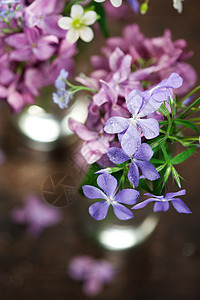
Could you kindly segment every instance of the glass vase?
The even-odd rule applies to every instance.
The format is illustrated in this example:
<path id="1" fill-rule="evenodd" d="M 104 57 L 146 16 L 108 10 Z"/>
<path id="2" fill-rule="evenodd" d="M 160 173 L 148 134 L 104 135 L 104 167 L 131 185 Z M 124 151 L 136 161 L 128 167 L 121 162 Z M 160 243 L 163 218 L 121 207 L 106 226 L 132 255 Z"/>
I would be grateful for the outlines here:
<path id="1" fill-rule="evenodd" d="M 89 214 L 87 204 L 90 200 L 86 198 L 81 198 L 82 206 L 81 213 L 82 219 L 83 227 L 82 227 L 88 236 L 90 238 L 104 248 L 108 250 L 116 251 L 125 250 L 136 246 L 142 243 L 147 240 L 155 229 L 159 221 L 159 214 L 153 212 L 151 206 L 147 206 L 144 210 L 133 210 L 134 218 L 127 221 L 121 221 L 115 216 L 111 207 L 109 209 L 107 217 L 101 221 L 97 221 L 92 218 Z M 83 209 L 87 210 L 83 214 Z"/>
<path id="2" fill-rule="evenodd" d="M 43 151 L 50 151 L 56 148 L 58 144 L 61 140 L 65 140 L 70 145 L 76 141 L 77 137 L 70 129 L 68 125 L 68 121 L 70 117 L 82 123 L 84 123 L 87 117 L 89 101 L 85 93 L 79 93 L 71 100 L 67 109 L 60 109 L 57 104 L 53 103 L 52 96 L 52 89 L 47 89 L 49 90 L 44 90 L 41 97 L 37 99 L 34 105 L 30 105 L 24 108 L 21 113 L 15 116 L 12 120 L 14 124 L 17 129 L 21 134 L 25 143 L 30 147 L 36 150 Z"/>

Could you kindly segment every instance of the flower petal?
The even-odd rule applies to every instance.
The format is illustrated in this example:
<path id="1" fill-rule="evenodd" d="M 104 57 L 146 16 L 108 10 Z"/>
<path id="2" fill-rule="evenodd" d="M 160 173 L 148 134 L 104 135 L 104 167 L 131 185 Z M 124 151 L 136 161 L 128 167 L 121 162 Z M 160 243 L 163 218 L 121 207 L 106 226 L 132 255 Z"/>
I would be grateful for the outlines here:
<path id="1" fill-rule="evenodd" d="M 97 183 L 99 186 L 99 187 L 103 189 L 105 193 L 108 197 L 112 197 L 114 194 L 117 187 L 117 182 L 116 178 L 108 173 L 105 173 L 97 177 Z"/>
<path id="2" fill-rule="evenodd" d="M 127 129 L 129 125 L 129 123 L 128 119 L 121 117 L 112 117 L 108 119 L 105 125 L 104 130 L 107 133 L 111 134 L 115 133 L 119 133 Z"/>
<path id="3" fill-rule="evenodd" d="M 88 198 L 91 199 L 106 199 L 106 195 L 99 189 L 93 186 L 87 185 L 85 185 L 82 187 L 84 195 Z"/>
<path id="4" fill-rule="evenodd" d="M 101 220 L 105 219 L 105 218 L 107 215 L 110 204 L 109 205 L 107 201 L 103 201 L 101 202 L 97 202 L 93 204 L 89 207 L 89 214 L 96 220 Z"/>
<path id="5" fill-rule="evenodd" d="M 143 98 L 141 92 L 137 90 L 134 90 L 130 92 L 127 97 L 126 104 L 128 109 L 131 113 L 133 115 L 139 114 L 138 113 L 143 103 Z"/>
<path id="6" fill-rule="evenodd" d="M 121 141 L 121 145 L 126 154 L 130 156 L 134 154 L 139 148 L 141 143 L 141 138 L 140 134 L 136 125 L 134 125 L 130 124 L 128 129 L 123 136 Z"/>
<path id="7" fill-rule="evenodd" d="M 111 161 L 116 164 L 120 164 L 130 159 L 130 157 L 126 155 L 124 151 L 123 150 L 123 149 L 117 147 L 113 147 L 109 149 L 107 153 L 108 156 Z"/>
<path id="8" fill-rule="evenodd" d="M 163 103 L 154 100 L 151 96 L 147 101 L 148 101 L 143 107 L 141 111 L 138 115 L 140 117 L 144 117 L 149 115 L 153 113 L 158 110 L 158 109 L 161 105 Z M 144 93 L 148 94 L 145 92 L 144 92 Z"/>
<path id="9" fill-rule="evenodd" d="M 94 24 L 97 18 L 97 16 L 96 12 L 92 11 L 87 11 L 89 12 L 86 12 L 83 16 L 81 20 L 85 25 L 90 25 Z"/>
<path id="10" fill-rule="evenodd" d="M 154 153 L 150 146 L 151 145 L 149 145 L 146 143 L 142 143 L 137 152 L 135 153 L 134 158 L 142 160 L 149 161 L 152 157 Z"/>
<path id="11" fill-rule="evenodd" d="M 69 122 L 68 123 L 70 130 L 71 130 L 77 134 L 81 139 L 85 141 L 89 141 L 97 138 L 98 136 L 99 135 L 95 132 L 88 129 L 84 124 L 80 123 L 77 121 L 71 118 L 69 118 Z"/>
<path id="12" fill-rule="evenodd" d="M 139 197 L 140 193 L 136 190 L 132 189 L 123 189 L 125 190 L 121 190 L 114 198 L 115 201 L 118 202 L 123 203 L 129 205 L 134 205 L 137 201 Z"/>
<path id="13" fill-rule="evenodd" d="M 138 186 L 139 182 L 139 170 L 136 164 L 132 162 L 128 173 L 128 178 L 131 183 L 136 187 Z"/>
<path id="14" fill-rule="evenodd" d="M 80 29 L 80 37 L 83 41 L 88 42 L 90 42 L 94 37 L 94 33 L 92 29 L 90 27 L 86 26 L 82 26 Z"/>
<path id="15" fill-rule="evenodd" d="M 143 161 L 137 160 L 136 162 L 137 166 L 141 169 L 142 173 L 145 177 L 146 178 L 149 180 L 156 180 L 156 179 L 160 178 L 160 176 L 153 164 L 151 164 L 151 163 L 147 161 Z"/>
<path id="16" fill-rule="evenodd" d="M 162 211 L 164 212 L 168 210 L 169 208 L 169 202 L 159 201 L 157 202 L 155 202 L 153 210 L 155 212 Z"/>
<path id="17" fill-rule="evenodd" d="M 184 189 L 182 190 L 181 190 L 177 192 L 172 193 L 168 193 L 165 195 L 165 199 L 170 200 L 175 197 L 177 196 L 181 196 L 186 194 L 186 190 Z"/>
<path id="18" fill-rule="evenodd" d="M 182 85 L 183 81 L 182 77 L 178 74 L 176 73 L 172 73 L 168 78 L 161 81 L 158 85 L 159 88 L 171 88 L 175 89 L 180 87 Z"/>
<path id="19" fill-rule="evenodd" d="M 185 203 L 180 199 L 178 198 L 176 199 L 175 199 L 171 201 L 172 203 L 172 204 L 176 210 L 176 211 L 180 213 L 184 213 L 189 214 L 187 213 L 192 213 Z"/>
<path id="20" fill-rule="evenodd" d="M 72 18 L 68 17 L 61 17 L 58 21 L 58 26 L 63 29 L 66 30 L 70 29 L 72 26 Z"/>
<path id="21" fill-rule="evenodd" d="M 142 202 L 137 204 L 130 209 L 139 209 L 143 208 L 151 202 L 154 202 L 156 200 L 154 198 L 150 198 L 146 200 L 145 200 Z"/>
<path id="22" fill-rule="evenodd" d="M 152 139 L 158 136 L 159 134 L 159 124 L 157 120 L 152 118 L 148 119 L 141 119 L 137 121 L 137 122 L 139 126 L 142 130 L 145 137 L 145 138 L 150 139 Z"/>
<path id="23" fill-rule="evenodd" d="M 116 202 L 113 205 L 113 210 L 117 218 L 121 220 L 128 220 L 134 217 L 133 213 L 126 207 L 123 205 Z"/>
<path id="24" fill-rule="evenodd" d="M 84 10 L 82 6 L 80 5 L 73 5 L 71 9 L 70 16 L 74 19 L 80 19 L 80 17 L 84 14 Z"/>
<path id="25" fill-rule="evenodd" d="M 66 35 L 66 38 L 69 43 L 71 43 L 71 44 L 76 42 L 79 38 L 80 37 L 79 30 L 77 30 L 73 28 L 72 28 L 70 29 L 69 29 Z"/>

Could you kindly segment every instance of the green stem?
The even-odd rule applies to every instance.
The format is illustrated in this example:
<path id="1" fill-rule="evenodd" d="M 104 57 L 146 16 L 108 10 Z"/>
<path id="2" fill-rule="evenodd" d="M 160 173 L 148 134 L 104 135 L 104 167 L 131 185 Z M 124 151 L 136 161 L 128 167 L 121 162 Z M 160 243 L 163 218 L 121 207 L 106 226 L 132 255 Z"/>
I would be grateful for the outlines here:
<path id="1" fill-rule="evenodd" d="M 200 102 L 200 98 L 199 98 L 195 101 L 188 107 L 179 115 L 179 118 L 184 118 L 184 115 L 196 105 Z"/>
<path id="2" fill-rule="evenodd" d="M 200 89 L 200 85 L 198 86 L 188 94 L 181 100 L 180 101 L 179 103 L 181 104 L 182 102 L 193 94 Z"/>

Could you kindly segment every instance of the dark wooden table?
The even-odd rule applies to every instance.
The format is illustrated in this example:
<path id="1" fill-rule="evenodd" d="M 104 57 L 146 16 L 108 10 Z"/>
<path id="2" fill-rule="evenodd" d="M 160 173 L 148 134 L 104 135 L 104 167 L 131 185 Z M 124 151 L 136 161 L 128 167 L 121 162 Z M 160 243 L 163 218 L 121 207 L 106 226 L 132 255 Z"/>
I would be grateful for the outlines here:
<path id="1" fill-rule="evenodd" d="M 187 180 L 183 185 L 187 190 L 187 194 L 184 199 L 192 211 L 193 215 L 180 215 L 171 209 L 168 213 L 162 214 L 159 224 L 149 240 L 137 248 L 119 253 L 113 253 L 104 250 L 87 238 L 80 228 L 80 221 L 77 217 L 77 209 L 80 199 L 75 200 L 70 206 L 63 210 L 64 218 L 62 222 L 56 226 L 45 230 L 37 240 L 26 235 L 24 227 L 16 226 L 10 222 L 8 215 L 11 209 L 21 204 L 21 200 L 26 194 L 32 192 L 40 195 L 42 184 L 45 178 L 54 172 L 62 172 L 73 174 L 77 184 L 81 177 L 71 163 L 69 159 L 73 154 L 77 146 L 63 147 L 51 153 L 42 153 L 28 148 L 12 126 L 8 109 L 2 105 L 0 112 L 0 147 L 6 152 L 7 158 L 5 164 L 0 167 L 0 300 L 19 300 L 54 299 L 60 300 L 73 299 L 87 299 L 82 293 L 80 284 L 71 280 L 68 276 L 66 270 L 68 262 L 73 256 L 81 254 L 91 255 L 98 258 L 108 258 L 114 260 L 120 267 L 113 284 L 107 287 L 96 299 L 156 299 L 160 300 L 177 299 L 191 300 L 200 299 L 200 290 L 199 286 L 200 278 L 200 189 L 199 180 L 200 158 L 198 154 L 186 161 L 180 169 L 181 174 Z M 151 0 L 149 13 L 145 16 L 139 16 L 133 17 L 133 21 L 139 23 L 143 32 L 148 36 L 154 36 L 161 35 L 166 27 L 172 30 L 174 39 L 185 38 L 188 42 L 188 49 L 192 49 L 196 52 L 191 61 L 200 76 L 200 20 L 200 0 L 184 0 L 184 11 L 182 15 L 178 15 L 172 8 L 172 0 L 155 1 Z"/>

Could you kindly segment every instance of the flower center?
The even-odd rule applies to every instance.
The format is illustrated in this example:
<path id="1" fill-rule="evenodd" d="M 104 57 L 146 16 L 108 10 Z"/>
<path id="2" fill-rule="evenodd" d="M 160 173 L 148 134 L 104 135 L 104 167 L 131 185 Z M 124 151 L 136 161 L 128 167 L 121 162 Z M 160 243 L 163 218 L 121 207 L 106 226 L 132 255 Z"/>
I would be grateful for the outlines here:
<path id="1" fill-rule="evenodd" d="M 138 119 L 140 118 L 136 115 L 134 115 L 130 118 L 129 119 L 129 123 L 132 125 L 136 124 Z"/>
<path id="2" fill-rule="evenodd" d="M 32 48 L 36 48 L 37 47 L 36 43 L 32 43 Z"/>
<path id="3" fill-rule="evenodd" d="M 112 205 L 115 201 L 112 197 L 108 197 L 107 195 L 106 200 L 107 202 Z"/>
<path id="4" fill-rule="evenodd" d="M 72 23 L 72 26 L 77 29 L 79 29 L 82 25 L 82 23 L 80 19 L 74 19 Z"/>

